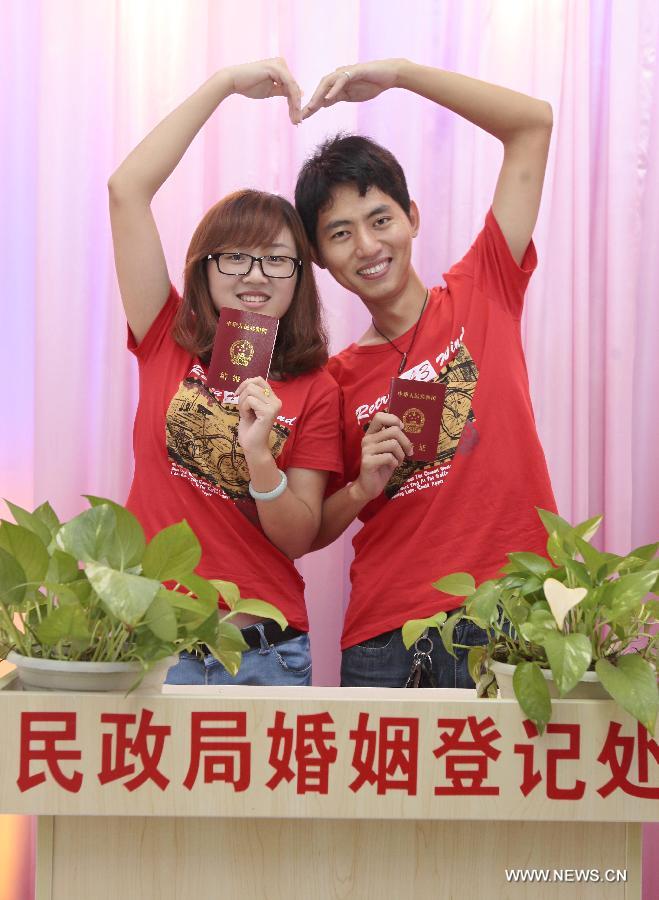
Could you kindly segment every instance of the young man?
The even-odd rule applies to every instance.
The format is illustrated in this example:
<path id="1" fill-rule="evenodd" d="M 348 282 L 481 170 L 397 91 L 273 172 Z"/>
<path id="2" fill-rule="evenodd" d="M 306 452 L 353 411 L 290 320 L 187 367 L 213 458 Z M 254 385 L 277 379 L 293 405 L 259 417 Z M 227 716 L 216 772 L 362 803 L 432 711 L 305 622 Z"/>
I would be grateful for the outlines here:
<path id="1" fill-rule="evenodd" d="M 394 86 L 410 90 L 463 116 L 503 141 L 504 157 L 491 208 L 471 249 L 444 275 L 446 286 L 425 287 L 411 264 L 411 247 L 419 228 L 419 211 L 409 197 L 402 168 L 388 151 L 368 139 L 350 135 L 327 141 L 303 166 L 296 186 L 296 203 L 321 266 L 366 305 L 373 323 L 359 340 L 331 359 L 329 367 L 343 392 L 345 482 L 325 502 L 317 548 L 332 542 L 358 516 L 364 525 L 354 539 L 355 557 L 351 571 L 352 590 L 343 633 L 342 685 L 350 686 L 402 686 L 406 683 L 414 655 L 402 643 L 400 630 L 405 621 L 458 607 L 463 599 L 436 592 L 431 582 L 453 571 L 470 571 L 479 582 L 496 574 L 510 550 L 545 551 L 545 535 L 534 507 L 556 509 L 549 478 L 534 421 L 520 331 L 524 292 L 537 260 L 531 237 L 538 211 L 552 125 L 551 107 L 545 102 L 477 80 L 397 59 L 343 67 L 322 80 L 302 116 L 339 101 L 364 101 Z M 412 380 L 445 382 L 446 392 L 438 452 L 434 463 L 417 463 L 410 458 L 411 445 L 398 418 L 386 412 L 391 377 L 401 373 Z M 466 664 L 467 651 L 449 657 L 433 629 L 433 674 L 439 687 L 472 687 Z M 485 633 L 463 621 L 456 630 L 455 642 L 470 645 L 484 642 Z"/>

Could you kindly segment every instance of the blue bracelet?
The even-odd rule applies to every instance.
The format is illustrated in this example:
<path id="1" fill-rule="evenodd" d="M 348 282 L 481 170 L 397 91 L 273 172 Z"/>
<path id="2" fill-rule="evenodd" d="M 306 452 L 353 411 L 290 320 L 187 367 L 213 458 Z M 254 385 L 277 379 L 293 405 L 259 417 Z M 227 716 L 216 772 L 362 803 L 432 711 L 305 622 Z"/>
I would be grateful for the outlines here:
<path id="1" fill-rule="evenodd" d="M 284 471 L 280 471 L 281 479 L 279 485 L 270 491 L 264 492 L 258 491 L 253 488 L 251 481 L 250 481 L 248 486 L 249 492 L 253 499 L 260 501 L 271 501 L 283 494 L 287 487 L 287 477 Z"/>

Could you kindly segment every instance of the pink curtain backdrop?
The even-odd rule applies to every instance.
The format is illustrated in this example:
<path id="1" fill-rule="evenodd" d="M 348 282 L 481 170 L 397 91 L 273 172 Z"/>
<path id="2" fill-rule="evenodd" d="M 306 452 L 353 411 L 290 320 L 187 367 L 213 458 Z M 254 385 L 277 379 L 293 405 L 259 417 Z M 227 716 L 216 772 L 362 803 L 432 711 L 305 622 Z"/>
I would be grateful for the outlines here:
<path id="1" fill-rule="evenodd" d="M 659 41 L 659 7 L 654 0 L 422 0 L 403 5 L 393 0 L 339 0 L 331 6 L 300 0 L 123 0 L 37 0 L 0 2 L 0 275 L 3 288 L 0 366 L 3 397 L 0 494 L 30 508 L 48 498 L 62 517 L 81 510 L 83 492 L 125 500 L 131 477 L 131 431 L 137 388 L 135 364 L 125 350 L 125 325 L 114 276 L 105 184 L 112 169 L 154 124 L 219 66 L 275 55 L 284 56 L 308 95 L 325 72 L 363 59 L 397 56 L 491 80 L 551 101 L 555 126 L 542 207 L 535 235 L 541 263 L 528 291 L 524 337 L 536 417 L 562 515 L 574 521 L 604 512 L 601 546 L 620 553 L 658 537 L 659 471 L 656 462 L 659 367 L 653 350 L 659 330 L 659 78 L 656 54 Z M 319 114 L 296 129 L 288 124 L 284 103 L 229 98 L 196 141 L 154 204 L 172 276 L 179 286 L 187 240 L 204 210 L 222 194 L 250 185 L 291 196 L 297 168 L 318 141 L 340 129 L 365 133 L 389 146 L 402 162 L 422 213 L 422 229 L 415 245 L 415 262 L 427 284 L 435 284 L 475 237 L 491 200 L 502 153 L 495 139 L 415 95 L 392 90 L 369 104 L 345 104 Z M 341 620 L 348 593 L 349 538 L 299 563 L 308 586 L 316 684 L 336 684 Z M 0 817 L 0 900 L 22 900 L 30 895 L 29 827 L 24 820 Z M 319 272 L 326 317 L 335 351 L 360 335 L 368 322 L 358 302 Z M 659 827 L 646 828 L 644 898 L 659 896 Z"/>

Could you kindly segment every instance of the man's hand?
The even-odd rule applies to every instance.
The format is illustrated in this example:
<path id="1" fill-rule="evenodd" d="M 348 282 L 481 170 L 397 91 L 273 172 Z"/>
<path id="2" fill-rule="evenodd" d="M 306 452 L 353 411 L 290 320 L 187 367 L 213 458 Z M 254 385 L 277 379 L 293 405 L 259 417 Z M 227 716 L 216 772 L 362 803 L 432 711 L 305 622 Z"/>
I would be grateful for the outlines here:
<path id="1" fill-rule="evenodd" d="M 309 102 L 302 110 L 300 119 L 306 119 L 321 108 L 328 107 L 340 101 L 353 102 L 360 102 L 372 99 L 387 89 L 396 86 L 399 67 L 403 61 L 399 59 L 390 59 L 340 67 L 322 79 Z"/>
<path id="2" fill-rule="evenodd" d="M 356 497 L 367 502 L 379 496 L 395 470 L 413 451 L 413 446 L 403 431 L 402 422 L 397 417 L 389 413 L 378 412 L 371 421 L 362 442 L 362 452 L 360 473 L 358 479 L 353 483 L 351 492 Z"/>
<path id="3" fill-rule="evenodd" d="M 224 71 L 231 80 L 232 92 L 254 99 L 264 99 L 276 96 L 284 96 L 288 99 L 289 116 L 293 124 L 297 124 L 301 121 L 300 110 L 302 92 L 283 58 L 275 58 L 229 67 Z"/>

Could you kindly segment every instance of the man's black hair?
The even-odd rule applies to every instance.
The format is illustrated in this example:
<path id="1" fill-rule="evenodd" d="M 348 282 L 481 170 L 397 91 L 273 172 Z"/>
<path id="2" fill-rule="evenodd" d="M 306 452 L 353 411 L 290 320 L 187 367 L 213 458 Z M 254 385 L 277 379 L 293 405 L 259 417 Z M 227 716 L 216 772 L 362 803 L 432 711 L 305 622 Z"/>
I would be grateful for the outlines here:
<path id="1" fill-rule="evenodd" d="M 354 184 L 362 198 L 370 187 L 375 186 L 398 203 L 408 216 L 410 212 L 410 198 L 403 169 L 391 152 L 372 140 L 363 136 L 340 133 L 321 144 L 313 155 L 303 165 L 298 176 L 295 192 L 295 204 L 311 243 L 315 246 L 319 213 L 329 205 L 334 187 L 343 184 Z"/>

